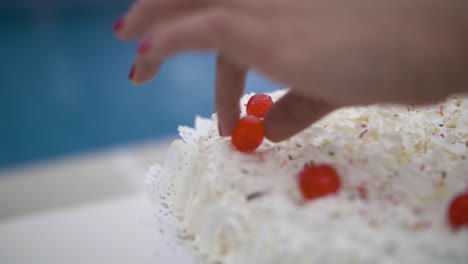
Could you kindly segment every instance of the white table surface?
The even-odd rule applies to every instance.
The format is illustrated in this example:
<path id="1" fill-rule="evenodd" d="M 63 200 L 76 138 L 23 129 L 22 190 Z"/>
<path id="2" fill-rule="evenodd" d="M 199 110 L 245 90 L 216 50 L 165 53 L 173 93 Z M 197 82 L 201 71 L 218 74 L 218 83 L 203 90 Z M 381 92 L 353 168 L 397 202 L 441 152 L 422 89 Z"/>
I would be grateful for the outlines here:
<path id="1" fill-rule="evenodd" d="M 157 229 L 144 225 L 143 220 L 151 208 L 144 195 L 135 194 L 109 200 L 86 204 L 80 206 L 32 215 L 27 217 L 11 219 L 0 224 L 0 264 L 33 264 L 66 263 L 70 264 L 99 263 L 106 263 L 121 264 L 127 263 L 154 264 L 158 263 L 155 252 L 158 236 Z"/>
<path id="2" fill-rule="evenodd" d="M 157 229 L 145 223 L 152 210 L 150 203 L 144 192 L 142 183 L 144 172 L 153 163 L 162 161 L 169 142 L 167 141 L 126 148 L 121 148 L 106 152 L 89 154 L 6 171 L 0 171 L 0 264 L 56 264 L 83 264 L 126 263 L 153 264 L 158 263 L 156 248 L 158 237 Z"/>

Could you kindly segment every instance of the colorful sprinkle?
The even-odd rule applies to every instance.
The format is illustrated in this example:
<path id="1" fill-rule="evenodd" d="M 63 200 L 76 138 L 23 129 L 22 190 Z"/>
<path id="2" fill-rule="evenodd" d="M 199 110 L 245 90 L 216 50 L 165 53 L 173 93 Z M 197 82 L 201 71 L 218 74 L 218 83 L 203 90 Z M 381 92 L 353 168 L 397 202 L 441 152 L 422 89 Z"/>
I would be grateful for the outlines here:
<path id="1" fill-rule="evenodd" d="M 366 129 L 359 134 L 359 138 L 361 138 L 362 139 L 368 131 L 368 129 Z"/>
<path id="2" fill-rule="evenodd" d="M 424 164 L 420 165 L 419 170 L 419 171 L 423 172 L 425 170 L 425 166 Z"/>

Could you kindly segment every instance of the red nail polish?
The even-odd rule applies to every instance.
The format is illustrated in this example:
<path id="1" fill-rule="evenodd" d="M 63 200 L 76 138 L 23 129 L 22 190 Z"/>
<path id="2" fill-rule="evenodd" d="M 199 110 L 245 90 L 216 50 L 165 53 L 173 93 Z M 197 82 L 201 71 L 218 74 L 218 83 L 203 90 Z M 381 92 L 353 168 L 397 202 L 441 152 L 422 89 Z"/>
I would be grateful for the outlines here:
<path id="1" fill-rule="evenodd" d="M 133 79 L 135 71 L 135 65 L 132 65 L 132 66 L 129 73 L 129 77 L 128 78 L 133 81 Z"/>
<path id="2" fill-rule="evenodd" d="M 147 52 L 151 49 L 151 42 L 148 40 L 143 40 L 139 45 L 137 49 L 138 53 L 143 54 Z"/>
<path id="3" fill-rule="evenodd" d="M 120 31 L 124 26 L 124 22 L 123 18 L 118 19 L 114 24 L 113 27 L 113 32 L 115 32 L 115 33 Z"/>

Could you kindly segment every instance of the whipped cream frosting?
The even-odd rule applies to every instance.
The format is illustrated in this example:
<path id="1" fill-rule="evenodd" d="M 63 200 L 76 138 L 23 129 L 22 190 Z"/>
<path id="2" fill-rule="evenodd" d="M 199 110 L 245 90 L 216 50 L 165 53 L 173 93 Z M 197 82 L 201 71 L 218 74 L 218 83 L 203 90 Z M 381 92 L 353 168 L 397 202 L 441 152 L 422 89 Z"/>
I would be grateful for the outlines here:
<path id="1" fill-rule="evenodd" d="M 179 127 L 181 139 L 173 142 L 163 165 L 155 164 L 147 174 L 148 192 L 161 217 L 181 239 L 190 243 L 203 263 L 323 263 L 426 263 L 468 263 L 468 227 L 454 232 L 447 223 L 447 208 L 454 196 L 468 189 L 468 97 L 453 96 L 438 104 L 422 107 L 384 106 L 354 107 L 337 110 L 292 138 L 280 143 L 264 141 L 257 151 L 247 154 L 236 151 L 232 146 L 229 138 L 218 137 L 216 113 L 209 119 L 196 117 L 195 128 Z M 303 201 L 298 188 L 297 176 L 304 164 L 309 162 L 331 164 L 341 177 L 342 186 L 338 194 L 310 201 Z M 241 104 L 245 116 L 245 105 L 252 93 L 242 97 Z M 284 94 L 283 90 L 269 94 L 276 100 Z"/>

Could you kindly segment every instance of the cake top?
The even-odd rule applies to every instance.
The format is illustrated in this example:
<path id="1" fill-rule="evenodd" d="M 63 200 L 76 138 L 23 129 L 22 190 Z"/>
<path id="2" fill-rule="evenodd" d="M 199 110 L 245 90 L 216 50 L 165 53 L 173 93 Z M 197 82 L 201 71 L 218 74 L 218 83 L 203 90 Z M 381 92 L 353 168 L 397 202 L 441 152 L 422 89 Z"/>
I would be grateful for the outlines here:
<path id="1" fill-rule="evenodd" d="M 149 174 L 150 192 L 156 204 L 165 203 L 183 233 L 193 236 L 195 244 L 202 248 L 218 246 L 212 253 L 216 259 L 230 263 L 255 259 L 257 263 L 264 263 L 287 256 L 292 257 L 305 246 L 314 247 L 312 253 L 302 252 L 295 261 L 302 263 L 309 261 L 331 262 L 330 252 L 342 252 L 334 260 L 355 259 L 362 263 L 375 263 L 376 259 L 384 257 L 409 263 L 446 261 L 456 263 L 467 258 L 468 230 L 453 232 L 447 223 L 447 208 L 454 196 L 468 190 L 468 102 L 466 98 L 453 96 L 437 105 L 422 107 L 378 106 L 343 108 L 332 113 L 296 136 L 281 143 L 273 143 L 265 140 L 255 152 L 246 154 L 235 150 L 228 139 L 218 137 L 216 114 L 210 119 L 197 118 L 195 128 L 180 127 L 181 140 L 174 142 L 164 166 L 154 166 Z M 311 201 L 304 201 L 298 187 L 298 174 L 305 164 L 327 164 L 337 171 L 341 181 L 339 193 Z M 263 247 L 268 241 L 275 242 L 268 253 L 254 252 L 248 248 Z M 274 101 L 283 95 L 285 91 L 271 93 Z M 243 96 L 241 103 L 243 109 L 251 95 Z"/>

